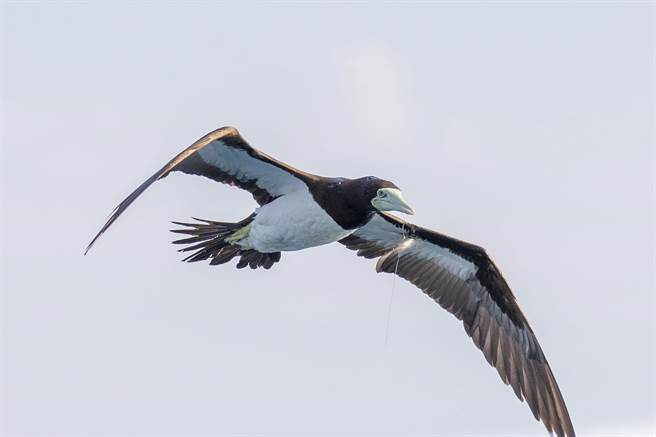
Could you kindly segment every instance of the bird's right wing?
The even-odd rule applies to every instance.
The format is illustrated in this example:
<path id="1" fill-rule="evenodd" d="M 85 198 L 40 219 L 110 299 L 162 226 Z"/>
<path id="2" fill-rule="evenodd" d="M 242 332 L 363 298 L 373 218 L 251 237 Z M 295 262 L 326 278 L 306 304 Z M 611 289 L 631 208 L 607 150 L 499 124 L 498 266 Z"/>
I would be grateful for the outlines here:
<path id="1" fill-rule="evenodd" d="M 377 213 L 370 222 L 339 242 L 366 258 L 379 258 L 376 267 L 377 272 L 393 273 L 411 282 L 441 306 L 462 321 L 466 331 L 491 365 L 495 367 L 504 383 L 510 384 L 519 399 L 526 400 L 536 419 L 542 420 L 548 430 L 555 433 L 560 437 L 574 437 L 575 433 L 564 401 L 550 367 L 537 339 L 509 287 L 497 268 L 482 248 L 412 224 L 386 213 Z"/>
<path id="2" fill-rule="evenodd" d="M 266 204 L 276 197 L 307 187 L 305 182 L 316 177 L 296 169 L 269 156 L 250 146 L 234 127 L 223 127 L 204 136 L 176 156 L 162 168 L 143 183 L 116 207 L 105 224 L 87 247 L 85 254 L 97 240 L 126 209 L 137 198 L 154 182 L 165 177 L 172 172 L 179 171 L 188 174 L 199 175 L 249 191 L 260 205 Z"/>

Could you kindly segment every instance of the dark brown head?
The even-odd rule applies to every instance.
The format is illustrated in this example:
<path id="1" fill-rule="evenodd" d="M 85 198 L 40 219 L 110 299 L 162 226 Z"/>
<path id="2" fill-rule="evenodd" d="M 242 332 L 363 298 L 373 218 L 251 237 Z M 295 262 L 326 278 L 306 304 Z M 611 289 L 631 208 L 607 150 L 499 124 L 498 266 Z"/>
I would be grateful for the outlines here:
<path id="1" fill-rule="evenodd" d="M 310 190 L 316 202 L 344 229 L 354 229 L 364 225 L 372 218 L 376 211 L 399 211 L 413 215 L 414 211 L 403 199 L 401 193 L 397 186 L 391 182 L 370 176 L 357 179 L 337 178 L 323 178 L 310 185 Z"/>

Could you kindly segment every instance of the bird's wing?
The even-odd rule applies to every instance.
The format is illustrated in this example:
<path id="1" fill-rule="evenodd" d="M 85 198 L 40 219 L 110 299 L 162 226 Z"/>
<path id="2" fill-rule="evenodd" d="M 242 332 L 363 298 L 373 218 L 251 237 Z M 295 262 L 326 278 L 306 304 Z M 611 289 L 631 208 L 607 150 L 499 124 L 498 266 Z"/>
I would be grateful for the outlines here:
<path id="1" fill-rule="evenodd" d="M 496 368 L 504 383 L 510 384 L 520 400 L 525 399 L 537 420 L 542 420 L 548 430 L 555 433 L 560 437 L 573 437 L 575 433 L 564 401 L 552 372 L 533 332 L 502 275 L 483 249 L 477 246 L 419 227 L 386 213 L 377 213 L 370 222 L 339 242 L 366 258 L 379 258 L 376 267 L 377 272 L 394 273 L 419 287 L 422 291 L 463 322 L 464 328 L 490 364 Z"/>
<path id="2" fill-rule="evenodd" d="M 204 176 L 216 181 L 236 186 L 250 192 L 258 203 L 262 205 L 281 195 L 306 187 L 305 181 L 315 176 L 296 169 L 269 156 L 250 146 L 234 127 L 223 127 L 204 136 L 176 156 L 135 190 L 114 209 L 107 221 L 86 249 L 85 254 L 96 241 L 127 208 L 139 196 L 154 182 L 165 177 L 172 172 L 179 171 L 188 174 Z"/>

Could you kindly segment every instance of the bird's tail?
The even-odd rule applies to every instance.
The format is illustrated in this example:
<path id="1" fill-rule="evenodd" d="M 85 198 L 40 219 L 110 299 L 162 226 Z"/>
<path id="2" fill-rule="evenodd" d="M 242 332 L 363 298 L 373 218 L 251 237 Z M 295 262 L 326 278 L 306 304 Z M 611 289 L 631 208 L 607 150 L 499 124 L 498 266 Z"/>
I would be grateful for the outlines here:
<path id="1" fill-rule="evenodd" d="M 173 241 L 174 244 L 188 244 L 189 246 L 178 250 L 184 252 L 195 251 L 182 260 L 188 262 L 194 262 L 210 259 L 210 265 L 217 265 L 226 263 L 236 257 L 240 257 L 237 268 L 242 268 L 249 266 L 253 269 L 260 267 L 268 269 L 281 259 L 281 252 L 269 253 L 261 253 L 251 249 L 246 249 L 237 244 L 238 240 L 246 236 L 245 232 L 254 218 L 254 214 L 239 222 L 235 223 L 218 222 L 194 218 L 198 223 L 190 223 L 172 222 L 177 225 L 185 226 L 185 229 L 175 229 L 170 231 L 176 233 L 190 235 L 189 237 Z"/>

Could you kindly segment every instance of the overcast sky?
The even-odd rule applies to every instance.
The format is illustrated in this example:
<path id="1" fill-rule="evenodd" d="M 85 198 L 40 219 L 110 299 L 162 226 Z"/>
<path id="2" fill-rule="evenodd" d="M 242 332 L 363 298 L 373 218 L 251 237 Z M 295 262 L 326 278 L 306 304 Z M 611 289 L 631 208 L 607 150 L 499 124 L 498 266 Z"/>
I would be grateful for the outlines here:
<path id="1" fill-rule="evenodd" d="M 172 156 L 205 133 L 223 125 L 235 125 L 254 146 L 301 169 L 323 175 L 355 177 L 373 174 L 396 182 L 417 211 L 414 222 L 486 247 L 509 281 L 552 366 L 579 435 L 646 435 L 656 430 L 655 332 L 656 252 L 654 181 L 655 120 L 654 7 L 648 3 L 564 4 L 340 4 L 106 3 L 4 2 L 0 9 L 2 42 L 1 263 L 3 303 L 3 418 L 6 433 L 24 435 L 361 435 L 547 435 L 542 425 L 500 380 L 454 318 L 406 282 L 398 279 L 392 299 L 389 342 L 385 345 L 388 304 L 394 283 L 391 275 L 375 275 L 374 265 L 337 244 L 284 255 L 270 272 L 181 263 L 173 245 L 169 221 L 197 217 L 226 221 L 243 219 L 256 206 L 247 193 L 196 177 L 174 175 L 151 187 L 84 258 L 81 252 L 113 207 Z"/>

